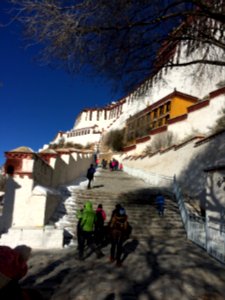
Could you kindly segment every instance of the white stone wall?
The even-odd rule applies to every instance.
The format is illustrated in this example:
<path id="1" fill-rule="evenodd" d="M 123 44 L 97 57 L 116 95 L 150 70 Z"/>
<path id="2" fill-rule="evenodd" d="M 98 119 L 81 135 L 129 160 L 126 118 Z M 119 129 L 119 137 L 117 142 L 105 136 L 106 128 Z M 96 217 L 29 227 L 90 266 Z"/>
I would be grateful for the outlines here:
<path id="1" fill-rule="evenodd" d="M 87 169 L 89 168 L 90 164 L 94 162 L 92 153 L 72 153 L 70 162 L 66 178 L 67 180 L 63 182 L 66 183 L 70 182 L 76 178 L 84 176 L 86 176 Z"/>
<path id="2" fill-rule="evenodd" d="M 85 176 L 87 169 L 93 161 L 93 153 L 69 153 L 62 153 L 50 160 L 51 167 L 36 155 L 35 160 L 24 159 L 22 164 L 23 168 L 20 174 L 7 177 L 5 199 L 2 218 L 0 220 L 0 232 L 7 232 L 1 236 L 0 243 L 11 246 L 25 243 L 34 248 L 61 248 L 63 239 L 63 231 L 54 228 L 46 229 L 46 225 L 58 206 L 62 200 L 61 194 L 57 190 L 51 187 L 58 187 L 62 184 L 68 183 L 73 180 L 81 176 Z"/>
<path id="3" fill-rule="evenodd" d="M 113 121 L 113 120 L 117 119 L 124 107 L 120 108 L 122 107 L 116 105 L 112 105 L 111 109 L 106 109 L 106 119 L 105 116 L 105 110 L 103 109 L 91 109 L 88 111 L 82 111 L 75 122 L 74 128 L 72 129 L 78 129 L 95 126 L 96 125 L 98 126 L 100 130 L 105 130 Z"/>
<path id="4" fill-rule="evenodd" d="M 123 110 L 124 114 L 112 125 L 110 129 L 118 128 L 124 125 L 127 118 L 131 115 L 133 115 L 148 106 L 158 101 L 162 98 L 173 92 L 175 89 L 181 92 L 197 97 L 201 99 L 208 96 L 211 91 L 218 89 L 217 84 L 222 81 L 225 76 L 225 69 L 217 66 L 207 66 L 204 72 L 200 75 L 199 66 L 197 64 L 184 67 L 178 67 L 170 69 L 163 73 L 162 78 L 153 83 L 151 88 L 147 81 L 136 90 L 126 97 L 126 102 L 124 105 Z M 201 57 L 201 53 L 197 50 L 191 57 Z M 183 54 L 183 61 L 187 61 L 187 57 Z M 148 87 L 143 89 L 143 85 L 148 86 Z"/>
<path id="5" fill-rule="evenodd" d="M 207 106 L 199 110 L 193 112 L 189 114 L 188 119 L 189 124 L 195 129 L 197 130 L 198 128 L 203 132 L 209 132 L 209 131 L 215 124 L 216 120 L 220 117 L 222 109 L 225 108 L 225 94 L 221 94 L 215 98 L 211 99 L 209 103 L 209 106 Z"/>
<path id="6" fill-rule="evenodd" d="M 92 134 L 88 134 L 82 135 L 65 137 L 65 138 L 67 142 L 71 142 L 83 145 L 87 146 L 86 145 L 99 142 L 99 141 L 101 137 L 101 133 L 90 133 Z"/>
<path id="7" fill-rule="evenodd" d="M 34 181 L 34 185 L 38 184 L 46 186 L 50 186 L 52 185 L 53 171 L 52 167 L 48 165 L 45 161 L 40 158 L 33 160 L 33 168 L 29 170 L 32 174 L 33 179 Z M 23 168 L 22 170 L 26 172 L 24 168 L 25 161 L 23 158 Z"/>
<path id="8" fill-rule="evenodd" d="M 173 133 L 174 139 L 174 144 L 179 143 L 189 137 L 197 135 L 205 135 L 209 134 L 215 124 L 217 119 L 221 116 L 222 109 L 225 108 L 225 94 L 222 94 L 210 100 L 208 105 L 193 111 L 191 111 L 187 114 L 187 118 L 183 120 L 172 123 L 167 125 L 167 132 Z M 136 148 L 128 152 L 128 155 L 138 155 L 142 154 L 146 147 L 151 145 L 155 138 L 157 138 L 158 134 L 153 134 L 155 135 L 150 135 L 150 140 L 146 142 L 136 144 Z"/>
<path id="9" fill-rule="evenodd" d="M 33 186 L 33 180 L 27 176 L 21 177 L 17 175 L 13 177 L 9 176 L 7 177 L 5 194 L 5 198 L 2 217 L 1 227 L 3 231 L 7 230 L 10 227 L 15 226 L 19 226 L 24 219 L 26 214 L 26 201 L 32 192 Z"/>
<path id="10" fill-rule="evenodd" d="M 3 234 L 1 237 L 0 241 L 0 245 L 5 245 L 9 246 L 13 248 L 19 245 L 24 244 L 28 245 L 29 246 L 33 249 L 58 249 L 63 248 L 63 230 L 61 229 L 57 229 L 50 227 L 41 228 L 35 227 L 37 228 L 11 228 L 7 234 Z"/>
<path id="11" fill-rule="evenodd" d="M 217 165 L 221 163 L 225 163 L 224 151 L 225 147 L 225 132 L 208 139 L 200 144 L 196 144 L 196 141 L 201 141 L 198 138 L 187 143 L 182 146 L 173 148 L 167 152 L 161 153 L 159 152 L 153 156 L 149 157 L 134 159 L 125 159 L 125 155 L 115 157 L 126 167 L 136 169 L 140 169 L 146 172 L 149 172 L 164 176 L 176 176 L 184 192 L 192 197 L 195 197 L 201 201 L 205 201 L 206 196 L 205 194 L 206 174 L 203 170 L 213 165 Z"/>
<path id="12" fill-rule="evenodd" d="M 221 222 L 225 223 L 225 199 L 224 195 L 225 185 L 225 169 L 221 170 L 217 170 L 215 169 L 214 171 L 210 171 L 207 176 L 206 195 L 207 202 L 206 209 L 206 215 L 209 228 L 210 226 L 214 228 L 217 224 L 219 229 L 220 222 Z"/>
<path id="13" fill-rule="evenodd" d="M 103 110 L 99 115 L 99 120 L 97 120 L 97 110 L 92 110 L 92 119 L 90 122 L 89 117 L 90 111 L 81 113 L 78 120 L 75 123 L 74 129 L 79 129 L 89 127 L 96 125 L 99 127 L 100 131 L 106 131 L 123 128 L 126 124 L 126 120 L 131 116 L 144 109 L 148 106 L 158 101 L 174 91 L 174 89 L 192 95 L 201 99 L 208 96 L 214 90 L 218 89 L 217 85 L 221 80 L 222 77 L 214 77 L 210 80 L 202 78 L 202 82 L 195 80 L 194 74 L 197 66 L 190 66 L 185 68 L 180 67 L 169 70 L 164 75 L 162 79 L 153 84 L 153 86 L 148 88 L 142 93 L 138 91 L 142 88 L 141 87 L 126 97 L 125 98 L 125 102 L 122 107 L 122 114 L 117 117 L 116 112 L 117 108 L 115 106 L 115 115 L 113 115 L 113 110 L 107 114 L 112 116 L 107 120 L 105 120 Z M 181 139 L 193 132 L 193 131 L 208 132 L 209 130 L 206 124 L 209 122 L 214 123 L 215 119 L 218 115 L 218 111 L 221 107 L 222 102 L 224 102 L 223 96 L 219 96 L 217 100 L 214 99 L 210 101 L 210 110 L 206 107 L 201 109 L 206 112 L 205 119 L 205 124 L 202 123 L 202 118 L 199 118 L 197 111 L 192 113 L 186 123 L 179 123 L 178 128 L 173 128 Z M 98 142 L 101 137 L 101 134 L 97 135 L 86 135 L 74 137 L 68 137 L 66 132 L 63 135 L 65 141 L 70 141 L 84 145 L 94 142 Z M 212 66 L 211 71 L 216 72 L 216 67 Z M 56 141 L 57 142 L 60 140 L 60 136 Z M 209 75 L 210 73 L 210 66 L 209 68 Z M 147 85 L 147 82 L 143 84 Z"/>
<path id="14" fill-rule="evenodd" d="M 71 153 L 65 154 L 61 154 L 56 158 L 58 159 L 52 158 L 51 161 L 53 162 L 51 162 L 54 167 L 53 177 L 52 182 L 52 186 L 55 187 L 67 183 L 84 174 L 89 165 L 93 162 L 93 154 L 91 153 L 81 153 L 73 152 Z"/>
<path id="15" fill-rule="evenodd" d="M 192 111 L 187 114 L 187 119 L 174 123 L 168 125 L 168 131 L 172 132 L 176 136 L 178 140 L 182 140 L 186 137 L 190 135 L 197 134 L 209 134 L 215 124 L 217 119 L 220 117 L 222 109 L 225 107 L 225 93 L 217 97 L 210 100 L 208 105 L 199 109 Z"/>

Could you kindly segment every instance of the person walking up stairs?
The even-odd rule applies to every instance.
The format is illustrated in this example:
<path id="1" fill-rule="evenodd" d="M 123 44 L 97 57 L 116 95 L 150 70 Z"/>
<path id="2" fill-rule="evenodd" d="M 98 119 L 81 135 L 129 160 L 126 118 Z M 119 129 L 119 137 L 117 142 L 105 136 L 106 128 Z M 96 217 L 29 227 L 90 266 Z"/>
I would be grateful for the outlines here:
<path id="1" fill-rule="evenodd" d="M 95 223 L 97 219 L 96 213 L 95 212 L 92 207 L 92 203 L 91 201 L 87 201 L 82 212 L 80 212 L 80 221 L 79 219 L 80 225 L 80 229 L 78 243 L 79 243 L 78 247 L 79 251 L 79 259 L 82 260 L 84 259 L 84 249 L 86 244 L 92 251 L 97 253 L 96 254 L 97 258 L 100 258 L 105 255 L 96 247 L 94 239 L 94 233 Z"/>
<path id="2" fill-rule="evenodd" d="M 116 259 L 116 263 L 119 268 L 122 264 L 121 260 L 122 250 L 123 244 L 126 238 L 126 234 L 128 227 L 127 216 L 124 208 L 123 207 L 119 207 L 114 213 L 112 217 L 112 219 L 109 224 L 110 230 L 110 239 L 111 243 L 110 256 L 110 262 L 114 262 Z"/>

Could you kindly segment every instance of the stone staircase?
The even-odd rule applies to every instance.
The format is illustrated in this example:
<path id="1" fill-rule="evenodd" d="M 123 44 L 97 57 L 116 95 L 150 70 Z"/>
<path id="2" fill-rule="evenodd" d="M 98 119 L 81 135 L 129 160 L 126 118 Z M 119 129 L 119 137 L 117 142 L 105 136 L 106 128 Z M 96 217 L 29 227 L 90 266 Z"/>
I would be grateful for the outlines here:
<path id="1" fill-rule="evenodd" d="M 112 211 L 117 203 L 121 203 L 124 207 L 128 216 L 128 219 L 133 229 L 132 232 L 132 236 L 138 240 L 149 237 L 150 235 L 155 237 L 166 234 L 172 237 L 181 233 L 185 234 L 177 206 L 177 205 L 172 196 L 167 191 L 165 210 L 165 214 L 163 217 L 159 217 L 156 210 L 155 201 L 155 196 L 158 191 L 154 188 L 150 188 L 142 181 L 132 177 L 123 172 L 118 171 L 100 170 L 100 171 L 96 174 L 92 189 L 87 190 L 85 181 L 78 187 L 70 187 L 70 196 L 63 204 L 64 208 L 61 207 L 57 213 L 57 218 L 61 220 L 56 222 L 57 227 L 65 229 L 65 236 L 66 243 L 68 242 L 67 237 L 72 239 L 71 244 L 76 244 L 76 229 L 77 223 L 76 212 L 83 207 L 84 203 L 88 200 L 92 201 L 94 210 L 100 203 L 102 204 L 107 216 L 106 223 L 109 221 Z"/>
<path id="2" fill-rule="evenodd" d="M 122 268 L 118 268 L 115 264 L 109 263 L 110 244 L 102 248 L 104 257 L 97 259 L 95 255 L 91 254 L 82 261 L 76 259 L 76 249 L 69 247 L 56 251 L 41 251 L 33 254 L 30 262 L 29 276 L 24 280 L 23 285 L 29 288 L 38 288 L 47 299 L 52 300 L 94 300 L 135 300 L 147 300 L 151 299 L 158 300 L 220 300 L 224 299 L 225 273 L 225 268 L 207 254 L 204 250 L 187 240 L 180 217 L 176 203 L 167 191 L 163 191 L 166 196 L 166 208 L 164 217 L 158 216 L 154 201 L 158 188 L 151 188 L 144 182 L 119 171 L 111 172 L 107 170 L 102 170 L 96 174 L 92 189 L 87 191 L 85 179 L 78 187 L 72 186 L 68 187 L 71 195 L 66 198 L 59 216 L 64 209 L 68 212 L 56 223 L 70 233 L 76 238 L 76 220 L 75 216 L 76 210 L 82 207 L 86 200 L 92 200 L 95 209 L 100 202 L 106 211 L 108 220 L 116 203 L 120 202 L 126 209 L 133 231 L 130 239 L 123 244 Z"/>

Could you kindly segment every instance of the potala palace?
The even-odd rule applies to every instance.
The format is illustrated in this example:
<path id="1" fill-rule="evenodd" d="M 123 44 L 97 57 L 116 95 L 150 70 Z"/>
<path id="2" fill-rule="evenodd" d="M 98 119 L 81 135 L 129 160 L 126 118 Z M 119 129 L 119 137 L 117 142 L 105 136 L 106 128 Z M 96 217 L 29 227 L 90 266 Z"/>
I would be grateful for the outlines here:
<path id="1" fill-rule="evenodd" d="M 65 185 L 85 175 L 87 168 L 93 161 L 93 156 L 97 151 L 100 156 L 114 157 L 123 164 L 124 171 L 141 178 L 153 186 L 172 189 L 174 177 L 179 184 L 184 195 L 195 202 L 200 212 L 207 216 L 220 220 L 224 212 L 224 199 L 221 192 L 224 182 L 220 186 L 215 183 L 224 176 L 224 167 L 225 131 L 212 134 L 211 130 L 220 116 L 222 110 L 225 106 L 225 73 L 220 67 L 211 66 L 201 79 L 195 75 L 197 71 L 197 65 L 189 66 L 184 68 L 178 67 L 165 70 L 159 70 L 160 76 L 156 73 L 153 78 L 147 80 L 126 96 L 104 107 L 83 109 L 77 117 L 73 128 L 65 132 L 58 132 L 54 140 L 45 145 L 38 153 L 34 153 L 29 147 L 22 147 L 6 152 L 5 172 L 8 176 L 6 187 L 5 202 L 0 227 L 2 233 L 0 243 L 12 245 L 28 241 L 35 248 L 62 248 L 62 229 L 48 225 L 49 220 L 61 201 L 60 188 Z M 125 137 L 126 144 L 121 153 L 105 153 L 102 144 L 105 134 L 112 130 L 125 128 Z M 158 150 L 150 155 L 146 155 L 145 150 L 157 137 L 164 132 L 172 133 L 176 140 L 170 147 Z M 76 149 L 72 144 L 80 144 L 84 146 L 91 144 L 95 146 L 92 150 Z M 215 210 L 210 209 L 212 197 L 218 197 L 217 206 Z M 70 143 L 70 147 L 50 148 L 50 144 L 63 144 Z M 210 198 L 213 189 L 214 195 Z"/>

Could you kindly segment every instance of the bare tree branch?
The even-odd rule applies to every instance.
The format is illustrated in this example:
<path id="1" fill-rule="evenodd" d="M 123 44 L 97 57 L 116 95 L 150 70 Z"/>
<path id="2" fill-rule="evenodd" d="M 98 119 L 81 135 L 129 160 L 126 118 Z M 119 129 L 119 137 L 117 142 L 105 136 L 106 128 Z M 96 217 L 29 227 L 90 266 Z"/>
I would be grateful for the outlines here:
<path id="1" fill-rule="evenodd" d="M 117 81 L 128 83 L 128 88 L 132 88 L 133 82 L 137 84 L 155 73 L 157 68 L 179 66 L 183 67 L 192 64 L 225 66 L 225 56 L 212 57 L 206 53 L 216 49 L 220 52 L 225 50 L 225 0 L 143 0 L 76 0 L 72 1 L 60 0 L 42 0 L 38 1 L 28 0 L 8 0 L 13 4 L 12 17 L 12 22 L 16 19 L 24 24 L 25 34 L 29 45 L 31 41 L 42 45 L 41 57 L 42 61 L 60 66 L 74 73 L 86 66 L 91 66 L 92 71 Z M 182 57 L 177 55 L 175 49 L 181 43 L 185 45 L 187 61 L 183 61 Z M 203 53 L 201 58 L 193 59 L 192 55 L 197 50 Z M 176 62 L 174 60 L 176 54 Z"/>

